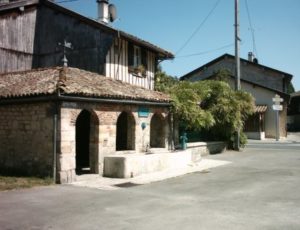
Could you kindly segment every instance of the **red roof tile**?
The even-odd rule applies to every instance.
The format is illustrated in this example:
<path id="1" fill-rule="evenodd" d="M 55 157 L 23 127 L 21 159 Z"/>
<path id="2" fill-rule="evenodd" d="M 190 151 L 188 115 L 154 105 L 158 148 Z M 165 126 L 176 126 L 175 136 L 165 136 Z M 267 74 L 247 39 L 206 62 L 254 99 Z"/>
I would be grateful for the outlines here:
<path id="1" fill-rule="evenodd" d="M 60 89 L 61 94 L 100 98 L 124 99 L 153 101 L 158 102 L 166 102 L 170 101 L 169 96 L 163 93 L 142 88 L 119 81 L 94 73 L 75 68 L 67 67 L 68 68 L 58 67 L 41 69 L 19 72 L 0 74 L 0 99 L 9 98 L 42 95 L 50 95 L 55 93 Z"/>

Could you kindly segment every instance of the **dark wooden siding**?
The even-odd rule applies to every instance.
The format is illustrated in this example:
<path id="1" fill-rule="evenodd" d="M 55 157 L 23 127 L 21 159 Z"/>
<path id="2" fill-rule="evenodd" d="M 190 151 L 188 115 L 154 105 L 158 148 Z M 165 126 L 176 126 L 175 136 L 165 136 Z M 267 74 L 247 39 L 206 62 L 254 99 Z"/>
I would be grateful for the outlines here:
<path id="1" fill-rule="evenodd" d="M 73 49 L 67 51 L 68 66 L 75 67 L 102 74 L 104 74 L 105 57 L 113 42 L 113 35 L 104 32 L 96 28 L 81 22 L 79 19 L 60 13 L 44 6 L 41 6 L 38 11 L 38 15 L 37 16 L 38 20 L 36 32 L 35 49 L 35 53 L 39 54 L 33 63 L 33 67 L 40 67 L 57 66 L 62 65 L 63 51 L 58 45 L 59 41 L 62 43 L 65 39 L 72 44 Z"/>
<path id="2" fill-rule="evenodd" d="M 17 9 L 6 13 L 1 12 L 0 29 L 1 34 L 0 45 L 0 72 L 5 72 L 44 67 L 61 66 L 63 55 L 62 48 L 57 45 L 60 41 L 62 44 L 65 38 L 68 42 L 72 43 L 73 49 L 67 52 L 68 65 L 86 70 L 103 74 L 105 73 L 105 63 L 107 53 L 111 46 L 115 36 L 92 26 L 82 22 L 78 19 L 49 8 L 43 5 L 33 7 L 27 8 L 22 12 Z"/>
<path id="3" fill-rule="evenodd" d="M 0 18 L 0 32 L 1 36 L 0 43 L 0 73 L 13 71 L 18 70 L 26 70 L 32 68 L 32 64 L 34 49 L 33 44 L 35 32 L 36 14 L 36 8 L 30 7 L 31 8 L 26 8 L 24 13 L 17 9 L 5 13 L 1 13 Z"/>
<path id="4" fill-rule="evenodd" d="M 75 17 L 42 4 L 33 6 L 25 7 L 24 13 L 17 9 L 0 13 L 0 31 L 2 35 L 0 41 L 0 73 L 38 68 L 58 66 L 62 66 L 63 52 L 63 48 L 57 45 L 65 40 L 72 44 L 73 49 L 67 51 L 68 66 L 99 73 L 106 76 L 145 88 L 154 89 L 154 77 L 157 54 L 143 47 L 142 47 L 142 63 L 147 71 L 142 76 L 135 74 L 129 70 L 128 66 L 132 60 L 128 60 L 131 44 L 126 40 L 116 36 L 117 35 L 103 30 L 81 20 L 81 18 Z"/>

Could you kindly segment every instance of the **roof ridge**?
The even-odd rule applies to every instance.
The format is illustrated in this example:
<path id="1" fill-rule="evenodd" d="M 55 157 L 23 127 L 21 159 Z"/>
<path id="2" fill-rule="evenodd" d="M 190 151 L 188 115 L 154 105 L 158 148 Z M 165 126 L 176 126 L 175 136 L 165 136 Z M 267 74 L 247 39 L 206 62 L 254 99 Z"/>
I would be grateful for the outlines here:
<path id="1" fill-rule="evenodd" d="M 63 67 L 59 69 L 58 82 L 57 80 L 56 89 L 59 93 L 60 90 L 64 91 L 64 87 L 66 86 L 65 81 L 66 83 L 67 68 L 69 67 Z"/>
<path id="2" fill-rule="evenodd" d="M 235 57 L 236 56 L 228 53 L 225 53 L 220 56 L 208 62 L 193 70 L 185 74 L 180 77 L 180 80 L 183 80 L 189 78 L 190 76 L 191 75 L 209 66 L 213 65 L 218 62 L 223 61 L 223 59 L 228 58 L 234 59 Z M 248 64 L 254 65 L 257 67 L 265 68 L 266 69 L 285 75 L 285 77 L 291 78 L 294 76 L 291 74 L 286 72 L 270 67 L 263 64 L 257 63 L 252 62 L 244 58 L 240 58 L 240 59 L 242 62 L 246 62 Z"/>
<path id="3" fill-rule="evenodd" d="M 14 74 L 8 73 L 2 77 L 3 81 L 0 85 L 0 98 L 12 98 L 45 95 L 56 95 L 60 93 L 65 96 L 71 96 L 78 97 L 82 96 L 92 98 L 106 98 L 125 99 L 149 101 L 170 101 L 169 95 L 159 92 L 122 82 L 116 80 L 93 72 L 71 67 L 51 67 L 53 68 L 35 69 L 28 71 L 23 71 L 15 72 Z"/>
<path id="4" fill-rule="evenodd" d="M 49 70 L 51 69 L 54 70 L 56 69 L 57 70 L 61 69 L 63 67 L 57 66 L 53 67 L 49 67 L 37 68 L 25 70 L 17 70 L 9 72 L 6 72 L 0 73 L 0 76 L 7 75 L 24 74 L 33 72 L 37 72 Z"/>

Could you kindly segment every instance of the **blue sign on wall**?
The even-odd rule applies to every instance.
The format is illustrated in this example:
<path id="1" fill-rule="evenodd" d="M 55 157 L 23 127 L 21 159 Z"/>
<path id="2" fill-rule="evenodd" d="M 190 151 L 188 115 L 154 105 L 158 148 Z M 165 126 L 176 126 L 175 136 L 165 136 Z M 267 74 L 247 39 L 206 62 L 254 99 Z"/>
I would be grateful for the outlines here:
<path id="1" fill-rule="evenodd" d="M 138 116 L 141 117 L 148 117 L 149 115 L 149 108 L 143 107 L 139 107 L 138 110 Z"/>

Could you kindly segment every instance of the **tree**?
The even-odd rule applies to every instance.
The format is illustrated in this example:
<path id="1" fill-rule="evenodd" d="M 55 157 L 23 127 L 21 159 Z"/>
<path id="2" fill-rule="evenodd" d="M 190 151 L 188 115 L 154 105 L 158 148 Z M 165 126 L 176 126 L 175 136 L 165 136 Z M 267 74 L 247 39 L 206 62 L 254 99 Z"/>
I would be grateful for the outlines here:
<path id="1" fill-rule="evenodd" d="M 195 82 L 181 81 L 168 75 L 159 67 L 155 79 L 155 89 L 170 94 L 172 107 L 171 108 L 174 115 L 180 122 L 186 130 L 202 132 L 205 136 L 207 140 L 222 140 L 227 141 L 231 146 L 233 143 L 233 138 L 236 131 L 238 129 L 242 130 L 244 124 L 249 115 L 253 113 L 255 109 L 254 98 L 248 93 L 241 91 L 235 91 L 229 86 L 228 82 L 230 78 L 230 72 L 227 70 L 220 70 L 214 73 L 212 77 L 213 80 L 208 80 Z M 242 131 L 240 140 L 242 147 L 246 142 L 246 138 Z"/>
<path id="2" fill-rule="evenodd" d="M 290 94 L 294 93 L 295 91 L 294 87 L 291 81 L 288 86 L 287 93 Z"/>
<path id="3" fill-rule="evenodd" d="M 155 75 L 155 80 L 154 89 L 158 91 L 165 92 L 167 92 L 169 88 L 178 83 L 178 78 L 167 75 L 162 69 L 161 66 L 158 66 L 158 69 Z"/>
<path id="4" fill-rule="evenodd" d="M 222 140 L 227 141 L 232 144 L 232 139 L 237 129 L 243 130 L 242 129 L 247 117 L 253 113 L 255 108 L 253 97 L 248 93 L 241 91 L 237 92 L 231 89 L 229 85 L 226 82 L 214 80 L 204 80 L 206 81 L 190 82 L 184 81 L 177 84 L 170 88 L 169 92 L 172 99 L 172 110 L 185 125 L 188 130 L 200 130 L 208 135 L 215 140 Z M 241 137 L 242 145 L 244 144 L 245 139 Z"/>
<path id="5" fill-rule="evenodd" d="M 223 68 L 220 69 L 216 71 L 212 74 L 211 79 L 216 80 L 223 81 L 228 83 L 231 77 L 230 78 L 231 73 L 230 70 Z"/>

